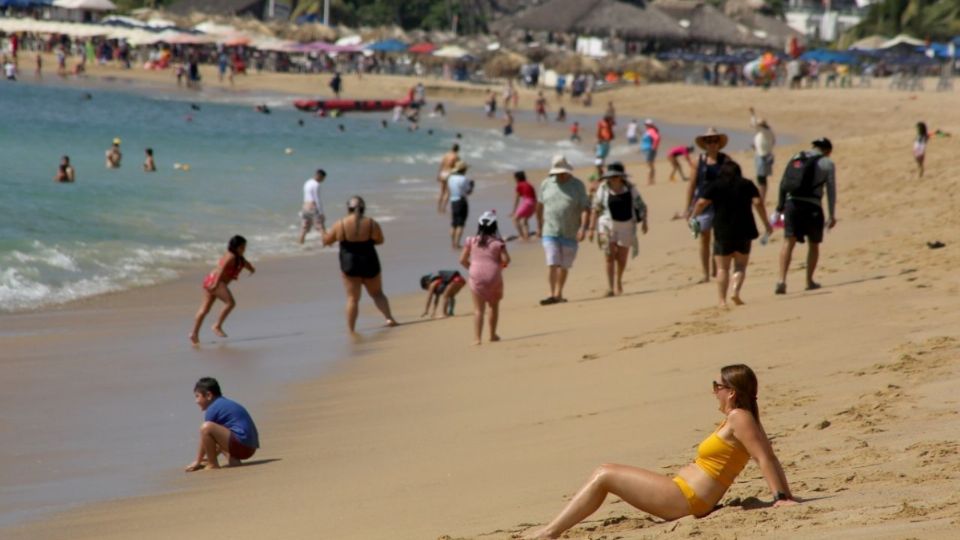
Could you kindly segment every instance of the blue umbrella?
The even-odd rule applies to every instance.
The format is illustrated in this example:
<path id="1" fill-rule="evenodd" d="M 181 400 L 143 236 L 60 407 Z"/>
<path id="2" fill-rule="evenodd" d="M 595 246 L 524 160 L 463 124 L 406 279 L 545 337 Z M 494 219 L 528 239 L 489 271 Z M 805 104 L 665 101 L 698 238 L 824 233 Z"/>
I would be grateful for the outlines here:
<path id="1" fill-rule="evenodd" d="M 408 45 L 397 39 L 389 39 L 374 43 L 368 46 L 367 49 L 379 52 L 402 52 L 407 50 Z"/>
<path id="2" fill-rule="evenodd" d="M 19 8 L 23 8 L 35 6 L 44 6 L 52 4 L 53 0 L 0 0 L 0 8 L 14 7 Z"/>

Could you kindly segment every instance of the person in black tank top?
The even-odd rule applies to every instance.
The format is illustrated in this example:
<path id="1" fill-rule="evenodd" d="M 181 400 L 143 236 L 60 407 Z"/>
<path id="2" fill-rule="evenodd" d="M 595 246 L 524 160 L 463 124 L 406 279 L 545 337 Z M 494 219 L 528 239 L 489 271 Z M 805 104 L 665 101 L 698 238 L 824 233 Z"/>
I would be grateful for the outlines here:
<path id="1" fill-rule="evenodd" d="M 730 158 L 721 152 L 728 142 L 727 135 L 720 133 L 714 128 L 709 128 L 705 134 L 697 137 L 695 141 L 696 145 L 704 151 L 699 160 L 694 179 L 690 182 L 686 193 L 684 219 L 690 219 L 694 204 L 709 184 L 715 180 L 720 166 Z M 695 236 L 699 233 L 700 245 L 699 253 L 703 274 L 699 283 L 709 282 L 711 275 L 716 275 L 716 266 L 711 264 L 710 256 L 712 235 L 713 211 L 709 209 L 696 218 L 696 225 L 691 218 L 691 226 L 697 225 Z"/>
<path id="2" fill-rule="evenodd" d="M 643 233 L 647 233 L 646 207 L 636 187 L 627 180 L 628 176 L 622 163 L 614 162 L 609 165 L 606 172 L 601 177 L 603 182 L 598 189 L 592 203 L 591 223 L 589 233 L 591 240 L 595 230 L 598 236 L 598 242 L 605 255 L 605 266 L 608 282 L 607 296 L 619 295 L 623 293 L 622 278 L 631 250 L 636 257 L 638 250 L 638 244 L 636 230 L 638 223 Z"/>
<path id="3" fill-rule="evenodd" d="M 358 305 L 362 289 L 365 288 L 385 318 L 387 326 L 396 326 L 397 322 L 393 319 L 388 300 L 382 289 L 381 268 L 375 246 L 383 242 L 383 235 L 378 223 L 374 220 L 364 216 L 365 202 L 360 196 L 354 196 L 347 202 L 348 216 L 340 220 L 324 235 L 323 242 L 326 247 L 335 242 L 339 242 L 339 260 L 347 296 L 346 316 L 349 331 L 354 334 L 358 311 Z"/>

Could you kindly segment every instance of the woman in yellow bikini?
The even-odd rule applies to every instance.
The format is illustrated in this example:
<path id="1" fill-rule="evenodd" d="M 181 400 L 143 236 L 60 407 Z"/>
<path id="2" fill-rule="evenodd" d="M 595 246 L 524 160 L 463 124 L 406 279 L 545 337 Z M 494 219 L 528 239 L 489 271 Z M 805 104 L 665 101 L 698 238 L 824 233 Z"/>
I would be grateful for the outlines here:
<path id="1" fill-rule="evenodd" d="M 637 508 L 668 521 L 690 515 L 702 517 L 710 513 L 751 457 L 755 459 L 774 497 L 773 507 L 796 504 L 783 470 L 760 423 L 757 402 L 757 380 L 753 371 L 746 365 L 739 364 L 722 367 L 720 382 L 713 381 L 713 390 L 726 420 L 700 444 L 695 462 L 686 466 L 672 479 L 651 471 L 624 465 L 604 464 L 597 468 L 587 482 L 553 521 L 534 534 L 532 538 L 559 538 L 562 533 L 596 511 L 610 492 Z"/>

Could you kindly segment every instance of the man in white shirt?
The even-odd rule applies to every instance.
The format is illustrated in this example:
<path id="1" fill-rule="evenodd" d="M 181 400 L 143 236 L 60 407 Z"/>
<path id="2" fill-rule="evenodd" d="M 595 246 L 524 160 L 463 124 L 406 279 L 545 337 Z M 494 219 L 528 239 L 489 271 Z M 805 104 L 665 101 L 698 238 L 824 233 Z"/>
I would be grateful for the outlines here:
<path id="1" fill-rule="evenodd" d="M 460 249 L 463 231 L 469 212 L 467 197 L 473 192 L 474 182 L 465 176 L 468 166 L 465 162 L 457 160 L 446 180 L 448 188 L 451 211 L 451 247 L 456 250 Z"/>
<path id="2" fill-rule="evenodd" d="M 755 152 L 756 179 L 759 186 L 760 198 L 765 201 L 767 190 L 767 178 L 772 175 L 774 160 L 773 150 L 776 142 L 774 133 L 765 119 L 757 117 L 753 108 L 749 109 L 751 116 L 751 126 L 755 129 L 755 133 L 753 145 Z"/>
<path id="3" fill-rule="evenodd" d="M 325 218 L 323 209 L 320 184 L 325 180 L 326 174 L 324 170 L 318 169 L 313 177 L 308 179 L 304 184 L 303 189 L 303 205 L 300 214 L 302 225 L 299 243 L 303 244 L 307 234 L 312 228 L 316 228 L 322 237 L 326 232 L 325 223 Z"/>

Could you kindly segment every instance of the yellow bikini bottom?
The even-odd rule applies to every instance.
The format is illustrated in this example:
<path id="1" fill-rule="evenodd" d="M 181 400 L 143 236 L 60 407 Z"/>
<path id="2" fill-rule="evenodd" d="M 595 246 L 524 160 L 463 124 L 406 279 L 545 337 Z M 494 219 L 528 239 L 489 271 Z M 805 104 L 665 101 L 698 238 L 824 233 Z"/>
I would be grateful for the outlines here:
<path id="1" fill-rule="evenodd" d="M 695 517 L 702 517 L 710 513 L 713 509 L 713 505 L 708 504 L 698 497 L 696 493 L 684 479 L 679 476 L 674 476 L 673 481 L 679 488 L 684 497 L 687 499 L 691 513 Z"/>

